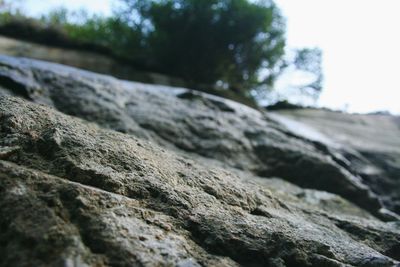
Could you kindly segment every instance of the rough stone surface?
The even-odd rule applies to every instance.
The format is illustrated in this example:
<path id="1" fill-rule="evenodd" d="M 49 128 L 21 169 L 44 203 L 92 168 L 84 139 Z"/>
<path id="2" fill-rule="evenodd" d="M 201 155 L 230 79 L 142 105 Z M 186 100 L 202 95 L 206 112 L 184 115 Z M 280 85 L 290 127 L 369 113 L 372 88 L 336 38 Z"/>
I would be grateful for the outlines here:
<path id="1" fill-rule="evenodd" d="M 273 114 L 274 118 L 303 137 L 321 142 L 330 147 L 334 147 L 337 152 L 343 155 L 351 166 L 362 178 L 364 182 L 378 194 L 385 205 L 395 212 L 400 213 L 400 117 L 377 114 L 372 115 L 348 114 L 324 110 L 306 109 L 298 109 L 296 110 L 283 110 Z"/>
<path id="2" fill-rule="evenodd" d="M 12 56 L 26 57 L 41 60 L 49 61 L 76 67 L 95 72 L 112 75 L 121 79 L 139 81 L 154 84 L 161 84 L 175 86 L 184 86 L 185 84 L 183 80 L 164 75 L 157 73 L 147 71 L 140 71 L 136 68 L 133 68 L 130 64 L 124 63 L 104 54 L 93 52 L 89 52 L 90 49 L 83 50 L 39 44 L 30 42 L 26 40 L 20 40 L 0 35 L 0 54 Z M 8 25 L 7 28 L 15 33 L 19 31 L 12 25 Z M 0 33 L 4 33 L 2 30 L 0 24 Z"/>
<path id="3" fill-rule="evenodd" d="M 389 197 L 382 203 L 383 193 L 367 182 L 346 153 L 334 146 L 305 136 L 285 126 L 272 116 L 226 100 L 180 88 L 169 88 L 122 81 L 109 77 L 54 64 L 20 58 L 0 57 L 0 125 L 0 266 L 295 266 L 395 266 L 400 258 L 400 226 L 395 213 L 385 212 L 384 205 L 391 209 Z"/>

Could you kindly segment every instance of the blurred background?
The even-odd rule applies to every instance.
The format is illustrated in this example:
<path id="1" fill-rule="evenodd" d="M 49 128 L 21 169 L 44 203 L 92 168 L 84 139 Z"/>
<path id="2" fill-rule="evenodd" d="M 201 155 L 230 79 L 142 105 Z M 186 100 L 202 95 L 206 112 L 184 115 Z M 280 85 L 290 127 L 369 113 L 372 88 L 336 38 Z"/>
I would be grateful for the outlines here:
<path id="1" fill-rule="evenodd" d="M 66 64 L 131 80 L 177 86 L 183 86 L 230 98 L 250 106 L 287 105 L 315 106 L 356 113 L 385 113 L 400 114 L 399 88 L 400 39 L 396 34 L 400 19 L 397 14 L 400 9 L 400 2 L 396 0 L 354 0 L 350 1 L 286 0 L 150 0 L 146 1 L 132 0 L 2 0 L 0 4 L 0 53 L 37 58 Z"/>

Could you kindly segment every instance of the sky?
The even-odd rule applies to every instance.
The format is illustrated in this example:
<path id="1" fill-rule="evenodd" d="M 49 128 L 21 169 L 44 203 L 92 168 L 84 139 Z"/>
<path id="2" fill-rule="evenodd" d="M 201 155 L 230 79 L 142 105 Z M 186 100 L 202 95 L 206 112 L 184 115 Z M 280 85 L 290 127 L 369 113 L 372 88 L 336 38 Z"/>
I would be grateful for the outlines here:
<path id="1" fill-rule="evenodd" d="M 287 20 L 287 35 L 288 45 L 293 47 L 314 46 L 320 47 L 323 52 L 324 88 L 319 101 L 320 105 L 338 109 L 346 109 L 351 112 L 370 112 L 380 110 L 388 110 L 394 113 L 400 114 L 400 33 L 399 29 L 400 23 L 400 17 L 398 13 L 400 9 L 400 0 L 394 0 L 294 0 L 276 0 Z"/>
<path id="2" fill-rule="evenodd" d="M 400 17 L 398 13 L 400 9 L 400 0 L 275 0 L 287 20 L 287 45 L 292 48 L 311 47 L 319 47 L 323 52 L 323 64 L 324 78 L 323 91 L 317 105 L 336 109 L 362 113 L 387 110 L 395 114 L 400 114 L 400 30 Z M 87 8 L 91 12 L 107 15 L 111 13 L 112 7 L 112 0 L 25 0 L 25 11 L 34 15 L 44 12 L 54 7 L 63 5 L 71 9 Z"/>
<path id="3" fill-rule="evenodd" d="M 73 10 L 85 9 L 91 13 L 94 13 L 106 15 L 111 15 L 113 6 L 115 4 L 115 0 L 55 0 L 14 0 L 19 2 L 23 5 L 24 11 L 30 15 L 36 15 L 40 14 L 45 13 L 50 10 L 59 7 L 66 7 Z"/>

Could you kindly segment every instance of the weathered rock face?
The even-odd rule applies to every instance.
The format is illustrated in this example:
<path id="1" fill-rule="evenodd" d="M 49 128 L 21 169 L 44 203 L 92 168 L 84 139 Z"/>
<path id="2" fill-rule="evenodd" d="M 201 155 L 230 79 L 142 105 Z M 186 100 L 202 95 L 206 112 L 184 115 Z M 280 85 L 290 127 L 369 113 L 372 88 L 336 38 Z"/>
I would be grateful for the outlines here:
<path id="1" fill-rule="evenodd" d="M 36 59 L 59 63 L 99 73 L 109 74 L 122 79 L 138 81 L 154 84 L 161 84 L 175 86 L 184 86 L 185 84 L 183 80 L 160 74 L 159 73 L 140 71 L 134 68 L 129 64 L 124 63 L 104 54 L 93 52 L 87 52 L 91 49 L 86 49 L 86 51 L 70 48 L 55 47 L 36 43 L 29 42 L 25 40 L 20 40 L 0 35 L 0 54 L 12 56 L 26 57 Z M 7 25 L 8 31 L 16 32 L 15 25 Z M 4 33 L 4 29 L 0 26 L 0 32 Z"/>
<path id="2" fill-rule="evenodd" d="M 381 196 L 374 194 L 357 171 L 345 163 L 345 156 L 329 146 L 304 138 L 282 126 L 267 115 L 233 102 L 179 88 L 168 88 L 121 81 L 112 78 L 58 65 L 24 59 L 1 57 L 0 62 L 0 100 L 0 238 L 0 266 L 103 266 L 155 266 L 159 265 L 186 266 L 394 266 L 400 258 L 400 228 L 398 222 L 383 222 L 373 216 L 389 219 L 382 212 Z M 322 189 L 330 193 L 300 187 Z M 37 105 L 26 100 L 51 106 Z"/>
<path id="3" fill-rule="evenodd" d="M 301 186 L 323 190 L 341 195 L 383 219 L 382 207 L 379 198 L 365 185 L 360 175 L 347 165 L 347 159 L 322 143 L 316 143 L 300 137 L 294 132 L 289 131 L 275 122 L 267 115 L 234 102 L 184 89 L 121 81 L 107 76 L 99 75 L 59 65 L 36 61 L 6 57 L 0 57 L 0 83 L 5 93 L 21 96 L 32 101 L 49 105 L 64 113 L 88 120 L 107 128 L 149 139 L 162 145 L 176 150 L 195 153 L 208 158 L 213 158 L 224 164 L 265 177 L 278 176 Z"/>
<path id="4" fill-rule="evenodd" d="M 321 142 L 330 147 L 334 147 L 337 152 L 341 154 L 347 159 L 348 163 L 362 178 L 363 182 L 371 188 L 378 194 L 385 205 L 400 215 L 400 118 L 396 116 L 378 115 L 351 115 L 323 110 L 307 109 L 298 109 L 289 111 L 285 110 L 274 113 L 273 117 L 303 137 Z M 318 135 L 314 134 L 318 130 Z M 304 125 L 297 125 L 300 123 Z"/>
<path id="5" fill-rule="evenodd" d="M 394 224 L 382 223 L 340 198 L 321 192 L 306 191 L 295 187 L 279 194 L 279 187 L 290 188 L 279 183 L 261 183 L 260 178 L 242 177 L 238 174 L 210 166 L 210 162 L 186 159 L 135 137 L 101 129 L 94 125 L 63 115 L 48 108 L 13 98 L 2 98 L 0 102 L 1 150 L 0 208 L 2 232 L 0 237 L 1 251 L 0 263 L 4 266 L 45 265 L 106 265 L 119 266 L 142 265 L 149 266 L 160 265 L 195 266 L 199 265 L 232 266 L 239 264 L 255 266 L 316 265 L 392 266 L 399 255 L 400 229 Z M 318 201 L 328 203 L 324 209 L 319 207 Z M 309 199 L 298 203 L 301 198 Z"/>

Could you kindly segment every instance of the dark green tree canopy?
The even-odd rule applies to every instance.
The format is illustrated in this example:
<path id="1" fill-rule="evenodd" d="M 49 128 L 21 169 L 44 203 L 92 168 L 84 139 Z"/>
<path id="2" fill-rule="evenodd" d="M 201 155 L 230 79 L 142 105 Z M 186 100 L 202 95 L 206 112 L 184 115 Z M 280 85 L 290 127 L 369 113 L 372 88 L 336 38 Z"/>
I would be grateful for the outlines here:
<path id="1" fill-rule="evenodd" d="M 285 25 L 278 9 L 272 1 L 266 1 L 255 3 L 245 0 L 160 0 L 156 1 L 124 0 L 128 8 L 124 10 L 122 17 L 131 25 L 134 30 L 140 30 L 147 60 L 152 64 L 156 65 L 162 72 L 181 77 L 187 81 L 195 83 L 211 84 L 221 81 L 233 88 L 249 88 L 259 82 L 258 72 L 261 67 L 271 69 L 271 77 L 278 72 L 284 52 L 285 40 L 284 35 Z"/>
<path id="2" fill-rule="evenodd" d="M 186 86 L 220 95 L 253 105 L 255 100 L 265 99 L 275 88 L 277 78 L 289 79 L 290 73 L 299 72 L 310 78 L 305 84 L 290 84 L 291 91 L 317 97 L 322 88 L 321 51 L 317 49 L 300 49 L 291 53 L 285 46 L 285 21 L 273 0 L 115 0 L 122 4 L 113 16 L 107 17 L 80 12 L 76 12 L 61 8 L 45 15 L 39 20 L 43 27 L 31 34 L 30 29 L 35 29 L 38 21 L 30 19 L 13 24 L 11 19 L 17 15 L 16 11 L 6 12 L 0 16 L 0 25 L 9 23 L 12 27 L 5 27 L 15 33 L 15 24 L 24 29 L 24 23 L 28 25 L 33 21 L 34 25 L 24 32 L 42 42 L 66 45 L 74 47 L 94 49 L 130 64 L 137 69 L 143 71 L 157 72 L 183 79 Z M 19 13 L 18 17 L 23 18 Z"/>

